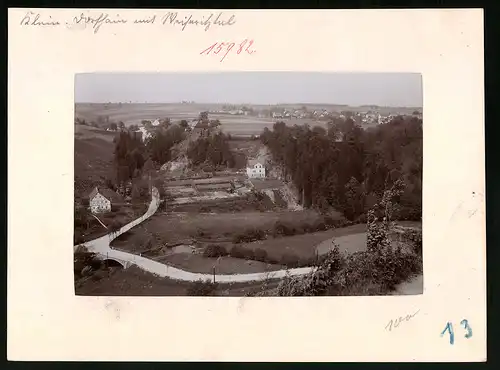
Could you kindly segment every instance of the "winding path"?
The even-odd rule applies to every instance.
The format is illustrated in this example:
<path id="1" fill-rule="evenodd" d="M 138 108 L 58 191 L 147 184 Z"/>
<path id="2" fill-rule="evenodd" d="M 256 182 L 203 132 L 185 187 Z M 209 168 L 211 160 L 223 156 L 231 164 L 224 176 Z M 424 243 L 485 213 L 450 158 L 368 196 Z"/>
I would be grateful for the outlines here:
<path id="1" fill-rule="evenodd" d="M 159 191 L 153 187 L 152 194 L 152 199 L 148 209 L 144 215 L 124 226 L 118 231 L 93 240 L 85 243 L 84 244 L 89 251 L 95 253 L 102 259 L 112 259 L 121 263 L 125 268 L 134 265 L 146 271 L 162 277 L 167 277 L 172 279 L 185 281 L 210 280 L 214 279 L 214 275 L 210 274 L 194 273 L 154 261 L 150 259 L 126 252 L 116 250 L 110 247 L 110 242 L 144 221 L 155 213 L 160 203 Z M 291 276 L 308 274 L 313 268 L 311 267 L 305 267 L 286 270 L 281 270 L 268 272 L 245 274 L 233 274 L 215 275 L 215 281 L 221 283 L 231 283 L 260 281 L 267 278 L 273 279 L 286 277 L 287 272 Z M 79 246 L 73 246 L 75 250 Z"/>

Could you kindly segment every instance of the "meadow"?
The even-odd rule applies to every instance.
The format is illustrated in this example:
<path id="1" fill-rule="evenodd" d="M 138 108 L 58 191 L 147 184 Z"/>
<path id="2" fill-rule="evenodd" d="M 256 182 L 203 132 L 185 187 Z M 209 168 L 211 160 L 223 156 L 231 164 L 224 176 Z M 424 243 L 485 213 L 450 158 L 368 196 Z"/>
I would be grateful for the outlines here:
<path id="1" fill-rule="evenodd" d="M 101 125 L 108 119 L 111 122 L 118 122 L 122 121 L 127 126 L 140 124 L 142 120 L 154 120 L 158 118 L 169 118 L 175 122 L 182 120 L 190 121 L 199 117 L 199 113 L 203 111 L 212 111 L 220 109 L 222 105 L 210 104 L 139 104 L 131 103 L 125 104 L 115 103 L 111 104 L 91 103 L 75 103 L 75 118 L 83 119 L 89 122 L 95 122 Z M 216 114 L 210 113 L 210 119 L 220 119 L 222 131 L 235 136 L 244 136 L 259 135 L 265 127 L 271 129 L 276 120 L 271 118 L 262 118 L 251 116 L 237 116 L 226 114 Z M 297 125 L 307 124 L 312 125 L 325 126 L 325 122 L 317 121 L 310 119 L 290 119 L 285 121 L 291 125 L 299 124 Z"/>

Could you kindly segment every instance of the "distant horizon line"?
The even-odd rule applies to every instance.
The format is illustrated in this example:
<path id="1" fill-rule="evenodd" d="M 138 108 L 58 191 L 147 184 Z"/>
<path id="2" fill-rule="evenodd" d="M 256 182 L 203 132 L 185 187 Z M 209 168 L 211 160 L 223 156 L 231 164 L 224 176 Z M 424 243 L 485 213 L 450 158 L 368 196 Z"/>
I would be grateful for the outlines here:
<path id="1" fill-rule="evenodd" d="M 354 105 L 350 104 L 332 103 L 303 103 L 299 102 L 295 103 L 248 103 L 250 102 L 244 103 L 216 102 L 201 102 L 193 101 L 192 103 L 188 100 L 184 100 L 185 104 L 199 104 L 222 105 L 253 105 L 268 106 L 291 105 L 300 105 L 304 106 L 313 105 L 338 106 L 355 107 L 367 107 L 390 108 L 418 108 L 422 109 L 424 108 L 420 105 L 394 106 L 390 105 L 364 104 Z M 117 101 L 102 102 L 88 101 L 75 101 L 75 104 L 183 104 L 183 101 L 171 102 L 151 102 Z"/>

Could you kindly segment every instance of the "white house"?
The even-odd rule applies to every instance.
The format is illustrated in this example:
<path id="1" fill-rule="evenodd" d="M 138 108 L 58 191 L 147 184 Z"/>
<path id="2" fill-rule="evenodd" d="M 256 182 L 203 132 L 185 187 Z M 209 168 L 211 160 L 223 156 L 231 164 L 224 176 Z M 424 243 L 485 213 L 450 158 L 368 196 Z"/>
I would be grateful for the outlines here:
<path id="1" fill-rule="evenodd" d="M 246 172 L 248 177 L 251 178 L 265 178 L 266 176 L 266 170 L 263 164 L 262 165 L 259 161 L 253 160 L 249 160 L 247 165 Z"/>
<path id="2" fill-rule="evenodd" d="M 156 119 L 156 120 L 152 122 L 152 126 L 159 126 L 160 124 L 159 119 Z"/>
<path id="3" fill-rule="evenodd" d="M 103 189 L 99 190 L 96 186 L 92 191 L 89 196 L 89 203 L 90 209 L 92 213 L 103 213 L 111 211 L 112 202 L 120 202 L 120 197 L 114 192 L 108 189 Z"/>

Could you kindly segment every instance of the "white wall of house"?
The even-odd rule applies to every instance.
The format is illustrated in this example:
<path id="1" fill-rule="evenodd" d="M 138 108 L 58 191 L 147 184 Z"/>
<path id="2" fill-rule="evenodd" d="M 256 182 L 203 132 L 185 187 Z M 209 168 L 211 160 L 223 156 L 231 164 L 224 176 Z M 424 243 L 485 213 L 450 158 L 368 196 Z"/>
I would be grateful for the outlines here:
<path id="1" fill-rule="evenodd" d="M 249 178 L 265 178 L 266 174 L 265 172 L 265 168 L 262 164 L 258 163 L 251 167 L 247 167 L 246 171 Z"/>
<path id="2" fill-rule="evenodd" d="M 111 202 L 101 194 L 97 193 L 89 202 L 91 211 L 93 213 L 97 213 L 110 212 L 111 210 Z"/>

